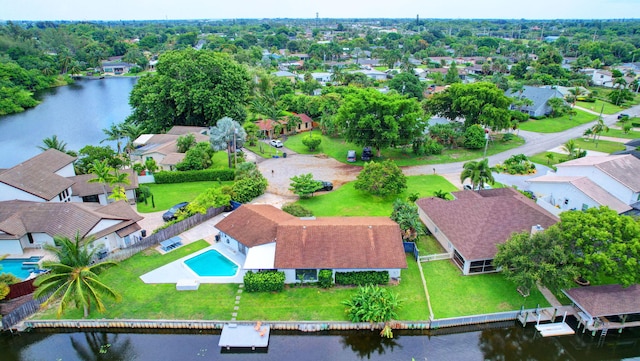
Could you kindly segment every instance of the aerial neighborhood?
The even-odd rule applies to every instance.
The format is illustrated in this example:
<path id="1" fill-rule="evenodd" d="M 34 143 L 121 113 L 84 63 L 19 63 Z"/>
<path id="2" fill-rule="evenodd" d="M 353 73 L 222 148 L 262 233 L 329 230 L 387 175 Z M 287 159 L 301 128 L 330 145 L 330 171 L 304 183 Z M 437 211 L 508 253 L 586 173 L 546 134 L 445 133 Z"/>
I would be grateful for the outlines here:
<path id="1" fill-rule="evenodd" d="M 56 86 L 96 84 L 102 89 L 124 78 L 135 80 L 128 96 L 129 112 L 102 127 L 103 139 L 87 139 L 77 150 L 56 133 L 34 142 L 40 153 L 27 159 L 19 157 L 0 172 L 0 267 L 0 310 L 4 329 L 51 327 L 61 320 L 196 320 L 255 327 L 258 340 L 267 334 L 263 327 L 305 321 L 321 330 L 340 324 L 355 329 L 364 323 L 380 330 L 381 337 L 393 337 L 392 329 L 443 327 L 495 321 L 548 322 L 558 328 L 538 328 L 539 333 L 568 334 L 579 331 L 602 335 L 640 325 L 640 48 L 640 20 L 612 21 L 596 25 L 588 21 L 368 19 L 316 20 L 297 19 L 140 22 L 10 22 L 0 25 L 0 83 L 8 95 L 0 103 L 0 115 L 36 110 L 54 98 L 38 101 L 33 92 Z M 159 299 L 175 307 L 160 311 L 152 305 Z M 573 318 L 573 327 L 557 321 L 563 313 Z"/>

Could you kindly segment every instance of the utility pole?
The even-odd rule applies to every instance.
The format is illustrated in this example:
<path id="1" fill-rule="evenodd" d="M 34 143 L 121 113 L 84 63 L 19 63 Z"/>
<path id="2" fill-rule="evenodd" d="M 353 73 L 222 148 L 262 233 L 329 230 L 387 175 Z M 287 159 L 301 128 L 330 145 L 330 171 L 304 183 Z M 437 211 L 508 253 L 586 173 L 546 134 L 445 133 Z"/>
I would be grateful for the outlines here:
<path id="1" fill-rule="evenodd" d="M 484 153 L 483 158 L 486 158 L 487 148 L 488 148 L 489 134 L 489 130 L 487 129 L 485 129 L 485 142 Z"/>

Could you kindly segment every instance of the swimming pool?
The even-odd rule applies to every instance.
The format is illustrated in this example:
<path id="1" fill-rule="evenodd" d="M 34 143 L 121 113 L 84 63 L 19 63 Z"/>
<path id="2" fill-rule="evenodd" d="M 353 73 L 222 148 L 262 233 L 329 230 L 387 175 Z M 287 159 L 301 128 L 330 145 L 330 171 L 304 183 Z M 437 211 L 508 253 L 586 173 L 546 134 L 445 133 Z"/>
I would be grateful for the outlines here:
<path id="1" fill-rule="evenodd" d="M 38 265 L 36 263 L 42 258 L 35 256 L 30 258 L 10 259 L 5 259 L 0 261 L 0 273 L 10 273 L 19 278 L 23 280 L 29 277 L 30 273 L 38 269 Z"/>
<path id="2" fill-rule="evenodd" d="M 205 252 L 184 261 L 185 265 L 192 270 L 199 276 L 203 277 L 222 276 L 233 276 L 237 273 L 239 266 L 215 250 L 209 250 Z"/>

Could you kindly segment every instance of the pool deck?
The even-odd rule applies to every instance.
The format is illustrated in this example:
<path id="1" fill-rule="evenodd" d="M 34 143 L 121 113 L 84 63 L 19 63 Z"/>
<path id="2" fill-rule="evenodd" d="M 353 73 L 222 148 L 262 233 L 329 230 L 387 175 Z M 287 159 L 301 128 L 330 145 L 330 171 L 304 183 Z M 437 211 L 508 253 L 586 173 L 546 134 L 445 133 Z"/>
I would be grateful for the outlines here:
<path id="1" fill-rule="evenodd" d="M 211 246 L 160 267 L 141 276 L 142 281 L 146 283 L 165 283 L 176 284 L 181 280 L 196 280 L 200 283 L 243 283 L 243 277 L 242 266 L 245 260 L 244 254 L 234 253 L 231 249 L 220 243 L 216 243 Z M 205 252 L 212 249 L 216 250 L 234 262 L 239 266 L 237 275 L 228 277 L 223 276 L 213 277 L 203 277 L 198 275 L 184 264 L 185 260 Z"/>

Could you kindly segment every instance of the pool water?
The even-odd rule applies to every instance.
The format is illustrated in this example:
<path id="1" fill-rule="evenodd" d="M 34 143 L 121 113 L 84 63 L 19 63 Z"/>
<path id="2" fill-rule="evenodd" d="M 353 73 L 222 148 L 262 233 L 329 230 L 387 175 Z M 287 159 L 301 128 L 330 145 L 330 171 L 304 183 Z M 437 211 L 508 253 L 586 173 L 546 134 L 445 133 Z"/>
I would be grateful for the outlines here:
<path id="1" fill-rule="evenodd" d="M 0 261 L 0 273 L 10 273 L 19 278 L 23 280 L 29 276 L 31 272 L 38 269 L 38 265 L 23 265 L 24 262 L 38 262 L 40 259 L 40 257 L 30 257 L 32 258 L 10 259 L 5 259 Z"/>
<path id="2" fill-rule="evenodd" d="M 214 276 L 233 276 L 237 273 L 239 266 L 215 250 L 210 250 L 184 261 L 185 264 L 199 276 L 207 277 Z"/>

